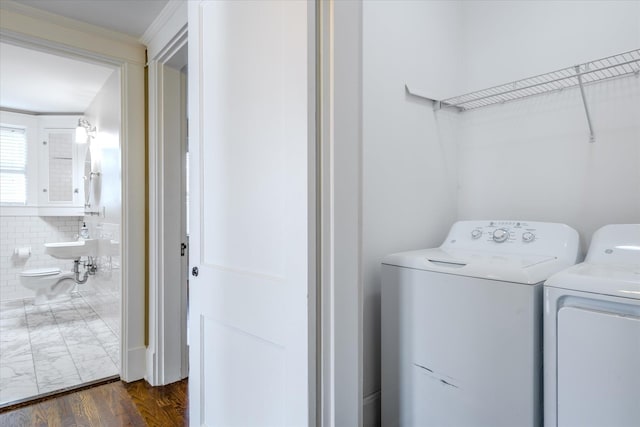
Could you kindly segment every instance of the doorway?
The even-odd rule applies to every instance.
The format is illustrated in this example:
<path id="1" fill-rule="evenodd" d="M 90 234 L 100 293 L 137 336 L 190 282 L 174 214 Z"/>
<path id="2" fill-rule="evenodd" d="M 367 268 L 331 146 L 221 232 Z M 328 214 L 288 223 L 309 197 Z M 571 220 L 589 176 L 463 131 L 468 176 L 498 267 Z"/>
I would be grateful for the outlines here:
<path id="1" fill-rule="evenodd" d="M 145 165 L 145 118 L 144 114 L 145 86 L 144 74 L 145 52 L 144 47 L 127 39 L 115 38 L 108 34 L 96 33 L 86 28 L 73 28 L 66 26 L 57 26 L 39 17 L 26 18 L 19 14 L 3 10 L 4 19 L 0 31 L 0 41 L 35 50 L 113 68 L 119 72 L 119 82 L 116 90 L 119 97 L 112 100 L 120 109 L 117 120 L 118 139 L 110 139 L 111 143 L 118 140 L 120 152 L 120 180 L 116 187 L 121 191 L 121 204 L 108 214 L 119 214 L 121 221 L 120 240 L 110 239 L 119 247 L 120 257 L 119 270 L 113 273 L 120 276 L 121 301 L 118 315 L 120 319 L 121 331 L 119 356 L 121 362 L 119 372 L 122 380 L 129 382 L 144 378 L 146 348 L 144 340 L 145 262 L 146 230 L 145 203 L 146 174 Z"/>
<path id="2" fill-rule="evenodd" d="M 4 245 L 0 255 L 2 279 L 0 286 L 0 368 L 0 406 L 6 406 L 119 376 L 122 362 L 122 272 L 121 244 L 122 240 L 121 147 L 121 69 L 113 64 L 90 60 L 80 55 L 64 54 L 3 37 L 0 46 L 3 60 L 1 73 L 0 120 L 2 124 L 2 173 L 0 177 L 2 188 L 14 188 L 12 199 L 1 198 L 0 217 Z M 87 252 L 80 255 L 76 275 L 74 258 L 49 253 L 45 243 L 86 242 Z M 82 121 L 91 132 L 84 140 L 75 139 L 76 127 Z M 4 164 L 9 158 L 15 161 L 13 166 Z"/>

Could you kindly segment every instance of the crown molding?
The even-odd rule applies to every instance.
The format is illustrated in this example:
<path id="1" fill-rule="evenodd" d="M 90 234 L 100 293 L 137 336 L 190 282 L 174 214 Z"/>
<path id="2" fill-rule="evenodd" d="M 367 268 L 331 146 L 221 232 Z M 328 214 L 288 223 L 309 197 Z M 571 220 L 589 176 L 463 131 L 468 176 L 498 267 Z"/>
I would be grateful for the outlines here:
<path id="1" fill-rule="evenodd" d="M 138 41 L 147 46 L 150 44 L 174 17 L 186 4 L 185 0 L 169 0 L 167 4 L 146 30 Z"/>
<path id="2" fill-rule="evenodd" d="M 108 39 L 136 46 L 141 44 L 140 40 L 132 36 L 77 20 L 69 18 L 25 5 L 12 0 L 2 0 L 0 3 L 0 10 L 6 10 L 39 20 L 45 21 L 69 29 L 89 33 Z"/>
<path id="3" fill-rule="evenodd" d="M 63 56 L 76 57 L 86 60 L 95 60 L 102 64 L 109 64 L 120 67 L 124 62 L 145 65 L 145 47 L 136 39 L 121 33 L 112 31 L 24 6 L 8 0 L 0 0 L 0 41 L 47 52 L 54 52 Z"/>
<path id="4" fill-rule="evenodd" d="M 81 112 L 54 112 L 32 111 L 24 110 L 5 107 L 0 106 L 0 112 L 26 115 L 35 116 L 82 116 L 85 114 Z"/>

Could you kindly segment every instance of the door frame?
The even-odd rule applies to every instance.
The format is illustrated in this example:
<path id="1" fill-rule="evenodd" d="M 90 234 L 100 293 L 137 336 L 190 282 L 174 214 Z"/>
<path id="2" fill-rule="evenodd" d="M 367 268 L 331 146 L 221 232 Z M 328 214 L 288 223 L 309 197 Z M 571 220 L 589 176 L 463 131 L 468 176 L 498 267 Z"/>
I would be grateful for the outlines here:
<path id="1" fill-rule="evenodd" d="M 0 25 L 0 37 L 3 42 L 56 55 L 109 66 L 120 71 L 120 82 L 121 122 L 120 127 L 121 170 L 121 292 L 120 378 L 128 382 L 143 378 L 145 369 L 144 319 L 145 253 L 145 182 L 144 69 L 144 47 L 133 38 L 16 4 L 3 4 Z"/>
<path id="2" fill-rule="evenodd" d="M 148 124 L 149 136 L 148 159 L 149 201 L 149 309 L 148 314 L 149 330 L 145 379 L 153 386 L 171 383 L 188 375 L 188 357 L 186 316 L 187 310 L 187 291 L 185 286 L 178 293 L 177 304 L 174 284 L 165 281 L 164 258 L 173 252 L 177 254 L 176 242 L 168 242 L 164 238 L 166 224 L 164 218 L 167 190 L 164 179 L 165 163 L 171 160 L 164 157 L 165 136 L 184 125 L 178 115 L 164 114 L 164 98 L 165 88 L 180 92 L 175 79 L 167 79 L 164 70 L 180 56 L 188 41 L 187 6 L 186 2 L 169 2 L 142 36 L 141 41 L 147 45 L 148 71 Z M 175 334 L 174 325 L 180 325 L 179 333 Z M 175 167 L 177 163 L 170 163 Z"/>
<path id="3" fill-rule="evenodd" d="M 147 366 L 145 378 L 152 386 L 169 384 L 188 376 L 187 317 L 187 301 L 186 274 L 182 275 L 185 282 L 178 290 L 175 283 L 166 277 L 169 270 L 183 261 L 178 249 L 181 242 L 166 238 L 169 230 L 176 226 L 165 217 L 165 212 L 175 205 L 176 200 L 181 200 L 182 194 L 176 194 L 164 177 L 168 171 L 181 168 L 180 159 L 166 154 L 175 142 L 174 135 L 179 134 L 183 140 L 186 135 L 185 124 L 180 114 L 176 114 L 175 98 L 166 99 L 170 94 L 179 93 L 182 106 L 186 107 L 186 99 L 180 80 L 169 74 L 170 64 L 183 53 L 187 46 L 188 32 L 185 13 L 184 23 L 157 52 L 151 52 L 148 68 L 148 105 L 149 135 L 148 159 L 149 197 L 149 344 L 147 350 Z M 164 37 L 172 28 L 161 31 Z M 178 58 L 178 62 L 183 63 L 186 58 Z"/>
<path id="4" fill-rule="evenodd" d="M 362 238 L 362 46 L 363 7 L 362 1 L 317 1 L 318 104 L 319 152 L 319 197 L 318 210 L 320 218 L 319 241 L 319 267 L 320 281 L 318 315 L 320 341 L 318 345 L 319 363 L 319 416 L 317 425 L 328 426 L 342 425 L 363 426 L 363 307 Z"/>

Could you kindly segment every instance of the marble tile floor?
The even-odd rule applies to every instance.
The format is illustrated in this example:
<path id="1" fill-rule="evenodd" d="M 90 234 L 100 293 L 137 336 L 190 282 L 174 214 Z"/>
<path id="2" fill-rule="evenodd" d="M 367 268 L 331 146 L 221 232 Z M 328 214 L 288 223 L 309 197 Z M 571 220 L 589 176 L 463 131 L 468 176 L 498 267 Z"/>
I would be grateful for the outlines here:
<path id="1" fill-rule="evenodd" d="M 96 312 L 81 293 L 72 293 L 71 299 L 38 306 L 33 305 L 32 299 L 17 300 L 0 303 L 0 405 L 86 383 L 118 374 L 120 356 L 118 330 L 114 331 Z"/>
<path id="2" fill-rule="evenodd" d="M 109 278 L 104 278 L 96 275 L 85 284 L 79 287 L 79 292 L 82 296 L 87 304 L 91 306 L 99 317 L 114 331 L 120 331 L 120 302 L 121 298 L 120 291 L 120 282 Z"/>

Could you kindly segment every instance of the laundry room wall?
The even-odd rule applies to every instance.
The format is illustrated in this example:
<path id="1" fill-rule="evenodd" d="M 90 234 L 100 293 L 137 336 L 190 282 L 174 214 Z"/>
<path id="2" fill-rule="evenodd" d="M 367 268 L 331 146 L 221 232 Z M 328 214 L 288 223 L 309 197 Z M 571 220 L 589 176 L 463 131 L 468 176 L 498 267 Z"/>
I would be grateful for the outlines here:
<path id="1" fill-rule="evenodd" d="M 541 74 L 580 63 L 639 48 L 638 44 L 640 20 L 640 1 L 591 0 L 547 1 L 498 1 L 465 2 L 461 13 L 462 53 L 465 73 L 460 85 L 460 90 L 465 93 Z"/>
<path id="2" fill-rule="evenodd" d="M 454 136 L 458 115 L 448 111 L 435 114 L 430 102 L 411 97 L 405 93 L 405 82 L 415 91 L 441 94 L 454 91 L 460 77 L 460 35 L 454 29 L 459 21 L 460 2 L 375 1 L 363 3 L 363 127 L 362 236 L 364 292 L 363 312 L 364 402 L 364 426 L 379 425 L 380 384 L 380 263 L 385 255 L 395 252 L 439 245 L 456 217 L 456 153 Z"/>
<path id="3" fill-rule="evenodd" d="M 608 223 L 640 223 L 640 78 L 633 76 L 586 86 L 585 91 L 595 131 L 595 143 L 590 143 L 586 117 L 579 88 L 574 88 L 513 102 L 460 113 L 458 214 L 460 219 L 509 218 L 568 223 L 579 231 L 586 249 L 594 230 Z M 466 90 L 476 90 L 640 48 L 640 2 L 590 2 L 492 2 L 468 2 L 463 10 Z"/>

